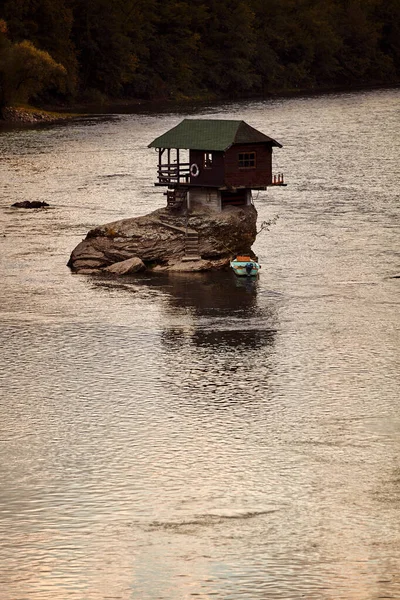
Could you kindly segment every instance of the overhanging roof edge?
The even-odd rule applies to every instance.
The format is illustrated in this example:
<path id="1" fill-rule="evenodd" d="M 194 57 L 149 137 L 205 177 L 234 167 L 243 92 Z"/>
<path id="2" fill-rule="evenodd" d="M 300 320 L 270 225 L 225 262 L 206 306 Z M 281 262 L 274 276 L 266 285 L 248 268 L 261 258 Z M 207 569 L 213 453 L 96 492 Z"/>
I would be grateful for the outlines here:
<path id="1" fill-rule="evenodd" d="M 161 149 L 174 149 L 222 152 L 226 151 L 235 145 L 244 145 L 265 144 L 282 148 L 280 143 L 259 131 L 242 120 L 216 119 L 184 119 L 180 123 L 152 141 L 147 147 Z"/>

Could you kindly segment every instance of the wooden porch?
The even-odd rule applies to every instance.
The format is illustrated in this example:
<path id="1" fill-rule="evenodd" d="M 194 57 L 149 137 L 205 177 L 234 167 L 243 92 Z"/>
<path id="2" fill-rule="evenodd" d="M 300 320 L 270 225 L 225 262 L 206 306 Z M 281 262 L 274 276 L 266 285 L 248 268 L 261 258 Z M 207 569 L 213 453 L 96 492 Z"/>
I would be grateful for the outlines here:
<path id="1" fill-rule="evenodd" d="M 158 181 L 154 184 L 160 186 L 182 184 L 186 184 L 190 183 L 190 162 L 180 162 L 180 154 L 178 148 L 176 151 L 176 159 L 171 160 L 171 149 L 163 149 L 159 148 L 159 157 L 157 173 Z M 166 151 L 166 162 L 163 162 L 163 156 Z"/>

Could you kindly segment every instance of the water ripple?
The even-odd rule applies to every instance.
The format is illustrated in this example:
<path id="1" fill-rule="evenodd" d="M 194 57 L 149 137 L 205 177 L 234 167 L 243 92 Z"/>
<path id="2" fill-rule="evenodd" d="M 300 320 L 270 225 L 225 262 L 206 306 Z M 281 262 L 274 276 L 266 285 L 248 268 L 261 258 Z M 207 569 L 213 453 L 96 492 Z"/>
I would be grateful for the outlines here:
<path id="1" fill-rule="evenodd" d="M 388 278 L 399 271 L 398 214 L 399 144 L 398 89 L 230 104 L 204 108 L 202 116 L 243 119 L 280 140 L 285 148 L 274 154 L 276 170 L 285 171 L 289 187 L 259 193 L 256 202 L 260 221 L 280 217 L 268 233 L 259 234 L 255 247 L 264 269 L 258 283 L 236 281 L 231 273 L 171 277 L 146 275 L 123 279 L 72 276 L 65 265 L 71 250 L 93 226 L 112 220 L 146 213 L 165 202 L 152 182 L 157 156 L 146 149 L 149 141 L 180 121 L 183 114 L 141 114 L 94 118 L 39 129 L 7 132 L 0 136 L 4 186 L 0 189 L 1 299 L 0 508 L 0 600 L 202 599 L 373 600 L 382 597 L 400 597 L 399 456 L 400 326 L 397 281 Z M 25 212 L 9 208 L 15 200 L 50 200 L 52 210 Z"/>

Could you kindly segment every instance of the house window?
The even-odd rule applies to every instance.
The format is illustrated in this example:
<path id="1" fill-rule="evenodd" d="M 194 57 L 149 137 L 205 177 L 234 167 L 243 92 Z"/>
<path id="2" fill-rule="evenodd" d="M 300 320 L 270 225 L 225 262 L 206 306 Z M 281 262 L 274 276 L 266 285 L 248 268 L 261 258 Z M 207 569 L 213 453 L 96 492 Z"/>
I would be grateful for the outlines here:
<path id="1" fill-rule="evenodd" d="M 254 152 L 251 152 L 247 153 L 239 153 L 238 157 L 239 159 L 239 168 L 246 169 L 255 168 L 256 166 L 256 153 Z"/>
<path id="2" fill-rule="evenodd" d="M 212 153 L 208 152 L 207 152 L 205 153 L 204 154 L 203 167 L 206 169 L 211 169 L 212 167 L 213 157 Z"/>

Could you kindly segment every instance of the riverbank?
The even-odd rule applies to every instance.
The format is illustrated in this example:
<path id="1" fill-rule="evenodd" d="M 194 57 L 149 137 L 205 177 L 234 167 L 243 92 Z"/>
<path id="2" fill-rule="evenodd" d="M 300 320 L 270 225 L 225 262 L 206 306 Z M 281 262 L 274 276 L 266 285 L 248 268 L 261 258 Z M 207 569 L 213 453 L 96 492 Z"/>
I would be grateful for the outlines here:
<path id="1" fill-rule="evenodd" d="M 50 111 L 38 108 L 28 105 L 21 105 L 19 106 L 7 107 L 3 109 L 3 119 L 0 120 L 0 127 L 3 125 L 31 125 L 48 122 L 49 123 L 73 118 L 79 116 L 77 113 L 63 113 L 54 111 Z"/>
<path id="2" fill-rule="evenodd" d="M 200 108 L 211 103 L 215 105 L 240 102 L 292 97 L 312 97 L 347 92 L 359 92 L 378 89 L 397 89 L 400 83 L 383 86 L 378 84 L 337 87 L 290 89 L 278 90 L 262 95 L 243 96 L 238 98 L 234 98 L 212 94 L 207 94 L 192 96 L 180 96 L 168 98 L 156 98 L 151 100 L 136 98 L 127 98 L 113 99 L 105 98 L 100 102 L 76 102 L 68 106 L 59 107 L 51 105 L 41 108 L 28 105 L 22 105 L 3 108 L 3 119 L 0 119 L 0 128 L 5 127 L 23 125 L 32 125 L 55 122 L 92 114 L 127 114 L 145 111 L 161 113 L 165 111 L 178 110 L 189 107 Z"/>
<path id="3" fill-rule="evenodd" d="M 266 101 L 271 99 L 297 97 L 313 97 L 348 92 L 362 92 L 383 89 L 396 89 L 400 86 L 400 82 L 390 84 L 370 84 L 347 86 L 332 86 L 303 88 L 277 89 L 264 94 L 240 95 L 236 97 L 214 94 L 210 92 L 196 95 L 175 95 L 168 98 L 162 97 L 149 99 L 137 98 L 104 98 L 99 102 L 75 102 L 69 106 L 60 107 L 60 110 L 65 111 L 69 114 L 72 112 L 81 114 L 128 114 L 145 111 L 161 113 L 173 110 L 179 110 L 187 108 L 200 108 L 211 105 L 216 106 L 223 104 L 258 101 Z M 46 105 L 45 109 L 50 112 L 59 110 L 56 105 Z"/>

